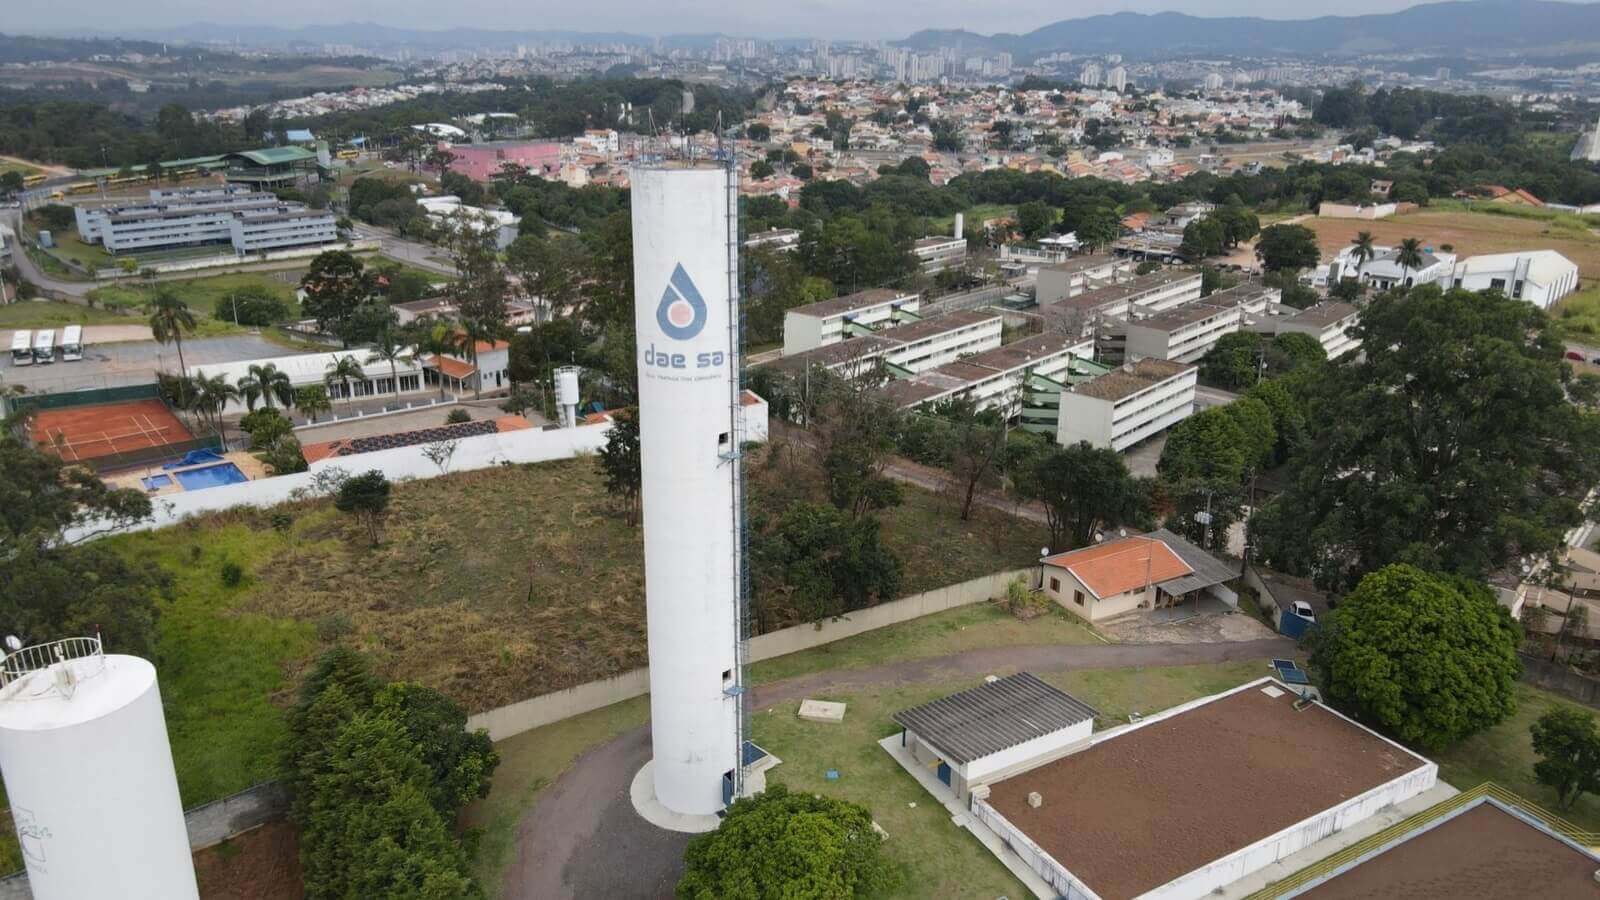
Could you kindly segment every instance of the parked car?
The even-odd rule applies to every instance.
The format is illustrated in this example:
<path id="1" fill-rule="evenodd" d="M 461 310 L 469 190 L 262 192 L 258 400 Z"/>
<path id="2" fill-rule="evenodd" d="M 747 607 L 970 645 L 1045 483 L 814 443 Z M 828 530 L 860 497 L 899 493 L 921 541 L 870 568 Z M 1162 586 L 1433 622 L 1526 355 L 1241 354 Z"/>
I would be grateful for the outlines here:
<path id="1" fill-rule="evenodd" d="M 1304 601 L 1296 600 L 1291 602 L 1290 607 L 1290 611 L 1296 615 L 1309 621 L 1315 623 L 1316 619 L 1314 612 L 1309 604 Z"/>
<path id="2" fill-rule="evenodd" d="M 1581 362 L 1586 362 L 1586 358 L 1582 352 L 1568 350 L 1565 354 L 1565 359 Z"/>

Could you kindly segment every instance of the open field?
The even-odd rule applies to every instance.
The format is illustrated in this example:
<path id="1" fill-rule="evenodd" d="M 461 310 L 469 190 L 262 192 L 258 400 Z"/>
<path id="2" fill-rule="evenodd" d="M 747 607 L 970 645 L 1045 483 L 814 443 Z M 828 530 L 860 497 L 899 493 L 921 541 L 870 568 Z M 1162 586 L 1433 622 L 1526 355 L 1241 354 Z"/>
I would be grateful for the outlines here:
<path id="1" fill-rule="evenodd" d="M 71 324 L 100 325 L 139 324 L 140 320 L 123 315 L 116 311 L 73 303 L 35 300 L 14 302 L 0 307 L 0 329 L 60 327 Z"/>
<path id="2" fill-rule="evenodd" d="M 1560 323 L 1564 335 L 1570 338 L 1593 340 L 1600 339 L 1600 281 L 1587 281 L 1580 284 L 1580 289 L 1559 301 L 1552 312 L 1553 317 Z"/>
<path id="3" fill-rule="evenodd" d="M 641 534 L 615 513 L 592 458 L 527 466 L 512 466 L 397 484 L 382 545 L 371 549 L 355 522 L 322 501 L 288 508 L 293 523 L 280 533 L 266 511 L 240 511 L 153 532 L 107 539 L 131 559 L 159 563 L 178 579 L 174 601 L 163 608 L 160 629 L 164 695 L 186 804 L 206 802 L 269 776 L 283 727 L 281 710 L 300 674 L 322 648 L 340 643 L 362 649 L 385 678 L 413 680 L 439 688 L 474 712 L 630 670 L 645 664 Z M 937 498 L 909 489 L 905 516 L 884 522 L 884 540 L 906 562 L 905 594 L 1015 566 L 1039 539 L 1025 527 L 998 553 L 987 540 L 966 537 L 968 530 L 1001 531 L 992 523 L 953 524 Z M 935 653 L 949 631 L 961 647 L 1015 639 L 1018 634 L 1006 616 L 961 611 L 945 625 L 917 623 L 897 645 L 919 654 Z M 1090 641 L 1082 627 L 1051 617 L 1034 622 L 1051 641 Z M 852 647 L 817 657 L 816 666 L 860 664 L 870 644 L 860 638 Z M 250 573 L 242 586 L 223 588 L 220 570 L 231 559 Z"/>
<path id="4" fill-rule="evenodd" d="M 36 166 L 15 160 L 0 158 L 0 174 L 11 172 L 18 172 L 26 177 L 38 174 L 42 174 L 44 170 Z"/>
<path id="5" fill-rule="evenodd" d="M 984 221 L 988 219 L 1013 217 L 1016 212 L 1016 207 L 998 204 L 979 204 L 964 210 L 964 223 L 981 226 Z M 941 234 L 953 227 L 953 215 L 929 220 L 930 227 L 939 228 Z"/>
<path id="6" fill-rule="evenodd" d="M 1579 217 L 1549 214 L 1532 218 L 1533 213 L 1507 212 L 1490 213 L 1458 207 L 1426 208 L 1415 212 L 1378 221 L 1308 218 L 1303 224 L 1315 231 L 1325 259 L 1349 244 L 1359 231 L 1370 231 L 1381 245 L 1396 245 L 1406 237 L 1417 237 L 1427 247 L 1440 248 L 1448 243 L 1461 256 L 1531 249 L 1554 249 L 1571 259 L 1586 277 L 1600 276 L 1600 233 Z"/>
<path id="7" fill-rule="evenodd" d="M 1431 757 L 1440 764 L 1440 777 L 1460 789 L 1467 789 L 1485 781 L 1492 781 L 1534 803 L 1555 811 L 1555 793 L 1535 780 L 1532 767 L 1537 760 L 1532 748 L 1529 728 L 1541 715 L 1559 706 L 1577 707 L 1596 715 L 1600 713 L 1534 687 L 1519 684 L 1517 688 L 1518 711 L 1504 722 Z M 1600 796 L 1585 795 L 1571 811 L 1558 811 L 1563 817 L 1585 829 L 1600 830 Z"/>

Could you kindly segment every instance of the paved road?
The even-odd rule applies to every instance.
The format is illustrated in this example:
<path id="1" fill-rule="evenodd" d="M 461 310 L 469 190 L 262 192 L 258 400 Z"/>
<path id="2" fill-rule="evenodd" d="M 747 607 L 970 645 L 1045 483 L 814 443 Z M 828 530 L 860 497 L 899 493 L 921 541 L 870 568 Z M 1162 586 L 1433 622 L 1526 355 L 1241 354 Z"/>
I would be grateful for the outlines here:
<path id="1" fill-rule="evenodd" d="M 1202 386 L 1196 387 L 1196 411 L 1214 406 L 1225 405 L 1237 399 L 1241 395 L 1217 388 Z"/>
<path id="2" fill-rule="evenodd" d="M 379 239 L 381 254 L 402 261 L 410 265 L 437 273 L 452 276 L 456 274 L 455 266 L 429 257 L 442 257 L 446 252 L 440 247 L 404 238 L 390 230 L 363 223 L 358 226 L 357 230 Z"/>
<path id="3" fill-rule="evenodd" d="M 506 875 L 503 895 L 509 898 L 668 898 L 681 872 L 682 851 L 692 836 L 661 831 L 634 814 L 628 792 L 632 778 L 650 756 L 649 726 L 641 726 L 585 753 L 525 813 L 518 829 L 516 855 Z M 982 649 L 924 660 L 911 660 L 860 669 L 823 672 L 756 687 L 752 705 L 758 710 L 846 685 L 921 683 L 939 678 L 1007 673 L 1022 670 L 1039 672 L 1228 662 L 1284 656 L 1294 651 L 1294 643 L 1284 637 L 1243 642 L 1196 644 L 1049 645 Z"/>

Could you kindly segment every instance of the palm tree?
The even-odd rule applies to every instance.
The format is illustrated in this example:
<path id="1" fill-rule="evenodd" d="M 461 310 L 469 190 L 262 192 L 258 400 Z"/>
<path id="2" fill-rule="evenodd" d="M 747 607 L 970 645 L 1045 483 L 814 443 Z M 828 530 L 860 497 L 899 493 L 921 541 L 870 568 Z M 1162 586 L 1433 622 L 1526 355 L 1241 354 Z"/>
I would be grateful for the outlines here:
<path id="1" fill-rule="evenodd" d="M 1375 239 L 1370 231 L 1361 231 L 1351 242 L 1354 248 L 1352 254 L 1356 262 L 1357 279 L 1359 280 L 1361 267 L 1367 262 L 1373 259 L 1375 255 Z"/>
<path id="2" fill-rule="evenodd" d="M 293 386 L 287 373 L 280 371 L 272 362 L 261 365 L 252 364 L 248 367 L 247 374 L 238 380 L 238 390 L 245 399 L 250 410 L 254 412 L 254 403 L 257 398 L 261 399 L 267 409 L 274 409 L 274 398 L 287 409 L 293 405 Z"/>
<path id="3" fill-rule="evenodd" d="M 194 407 L 210 419 L 217 431 L 224 448 L 226 448 L 225 421 L 221 415 L 230 401 L 241 397 L 241 392 L 239 388 L 229 383 L 224 375 L 220 374 L 208 377 L 201 371 L 194 379 L 195 392 Z"/>
<path id="4" fill-rule="evenodd" d="M 157 289 L 148 305 L 150 311 L 149 324 L 154 338 L 163 345 L 172 342 L 176 343 L 180 364 L 180 372 L 186 370 L 182 349 L 182 337 L 185 332 L 192 332 L 196 327 L 196 321 L 186 302 L 170 288 L 164 286 Z"/>
<path id="5" fill-rule="evenodd" d="M 460 332 L 456 336 L 456 346 L 462 354 L 473 366 L 474 394 L 475 399 L 481 399 L 482 373 L 477 371 L 478 361 L 477 345 L 481 341 L 487 341 L 494 337 L 493 331 L 482 323 L 472 319 L 464 319 L 460 324 Z"/>
<path id="6" fill-rule="evenodd" d="M 410 363 L 414 357 L 414 353 L 404 340 L 403 336 L 395 328 L 385 326 L 377 336 L 374 347 L 365 360 L 367 364 L 386 362 L 390 365 L 392 384 L 396 398 L 400 393 L 397 370 L 397 363 L 402 362 Z"/>
<path id="7" fill-rule="evenodd" d="M 365 374 L 359 363 L 354 356 L 346 354 L 329 363 L 326 368 L 325 381 L 330 387 L 335 383 L 343 383 L 345 390 L 345 398 L 347 402 L 347 409 L 353 405 L 353 393 L 350 386 L 351 380 L 365 380 Z"/>
<path id="8" fill-rule="evenodd" d="M 1422 244 L 1417 238 L 1405 238 L 1401 243 L 1396 256 L 1396 262 L 1401 268 L 1401 275 L 1400 286 L 1408 289 L 1407 276 L 1411 270 L 1419 268 L 1423 264 Z"/>
<path id="9" fill-rule="evenodd" d="M 441 323 L 426 323 L 418 329 L 415 338 L 415 352 L 434 357 L 436 362 L 439 357 L 455 352 L 456 346 L 453 334 L 448 325 Z M 440 400 L 445 398 L 445 382 L 441 371 L 439 377 Z"/>

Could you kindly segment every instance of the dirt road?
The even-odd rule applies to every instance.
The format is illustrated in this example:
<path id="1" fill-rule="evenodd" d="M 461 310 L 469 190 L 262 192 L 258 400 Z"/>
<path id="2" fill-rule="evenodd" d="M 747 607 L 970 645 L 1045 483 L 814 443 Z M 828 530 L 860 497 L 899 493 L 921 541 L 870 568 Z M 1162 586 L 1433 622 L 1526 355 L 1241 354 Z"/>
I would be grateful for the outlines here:
<path id="1" fill-rule="evenodd" d="M 516 854 L 507 871 L 502 893 L 504 898 L 669 898 L 681 871 L 682 851 L 692 836 L 663 832 L 634 814 L 628 792 L 633 776 L 650 757 L 649 726 L 640 726 L 582 755 L 523 816 L 516 840 Z M 923 660 L 909 660 L 867 668 L 822 672 L 755 687 L 751 699 L 756 710 L 848 685 L 910 684 L 966 675 L 1002 674 L 1026 669 L 1033 672 L 1202 664 L 1287 656 L 1294 651 L 1294 642 L 1284 638 L 1225 643 L 1110 645 L 1055 645 L 987 648 Z"/>

